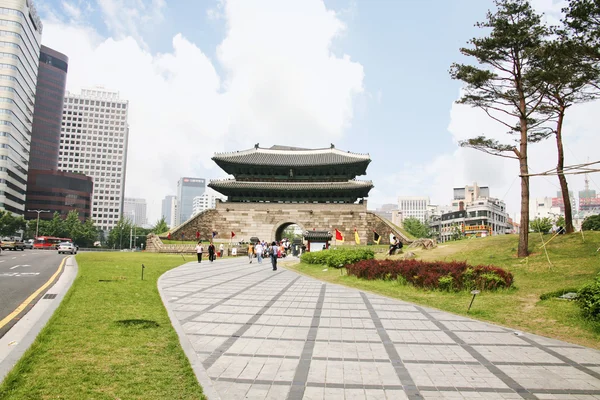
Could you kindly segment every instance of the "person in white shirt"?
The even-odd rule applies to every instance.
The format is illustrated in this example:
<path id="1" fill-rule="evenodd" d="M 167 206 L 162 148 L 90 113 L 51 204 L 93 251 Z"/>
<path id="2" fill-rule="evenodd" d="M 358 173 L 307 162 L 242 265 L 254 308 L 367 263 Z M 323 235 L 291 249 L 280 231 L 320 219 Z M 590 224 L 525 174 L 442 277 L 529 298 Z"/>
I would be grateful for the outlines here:
<path id="1" fill-rule="evenodd" d="M 203 245 L 202 247 L 201 241 L 199 241 L 196 247 L 197 256 L 198 260 L 198 263 L 201 263 L 202 259 L 203 249 Z"/>
<path id="2" fill-rule="evenodd" d="M 263 245 L 259 242 L 258 242 L 255 247 L 254 249 L 257 256 L 257 259 L 258 263 L 262 263 L 264 249 Z"/>
<path id="3" fill-rule="evenodd" d="M 221 243 L 219 247 L 219 254 L 221 258 L 223 257 L 224 253 L 224 244 Z"/>

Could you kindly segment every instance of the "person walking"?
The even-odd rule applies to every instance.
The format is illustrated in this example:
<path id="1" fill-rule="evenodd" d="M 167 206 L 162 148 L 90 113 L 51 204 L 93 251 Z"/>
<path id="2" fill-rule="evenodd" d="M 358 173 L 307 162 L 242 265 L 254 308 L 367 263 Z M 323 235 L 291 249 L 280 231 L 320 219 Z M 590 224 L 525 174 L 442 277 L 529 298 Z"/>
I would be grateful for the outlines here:
<path id="1" fill-rule="evenodd" d="M 198 240 L 198 244 L 196 245 L 196 249 L 198 261 L 198 263 L 201 263 L 202 259 L 203 251 L 204 250 L 202 245 L 200 240 L 199 242 Z"/>
<path id="2" fill-rule="evenodd" d="M 224 255 L 224 245 L 222 242 L 219 247 L 219 257 L 221 257 L 221 259 Z"/>
<path id="3" fill-rule="evenodd" d="M 209 260 L 212 262 L 214 261 L 215 257 L 215 247 L 212 241 L 211 241 L 208 247 L 209 256 Z"/>
<path id="4" fill-rule="evenodd" d="M 279 251 L 279 247 L 275 241 L 273 241 L 270 247 L 269 252 L 271 259 L 272 267 L 273 271 L 277 271 L 277 262 Z"/>
<path id="5" fill-rule="evenodd" d="M 254 252 L 254 247 L 252 243 L 249 243 L 248 246 L 248 253 L 249 263 L 251 263 L 253 262 Z"/>
<path id="6" fill-rule="evenodd" d="M 256 256 L 257 254 L 257 259 L 258 263 L 262 263 L 263 254 L 264 250 L 263 246 L 260 241 L 255 245 L 254 249 Z"/>

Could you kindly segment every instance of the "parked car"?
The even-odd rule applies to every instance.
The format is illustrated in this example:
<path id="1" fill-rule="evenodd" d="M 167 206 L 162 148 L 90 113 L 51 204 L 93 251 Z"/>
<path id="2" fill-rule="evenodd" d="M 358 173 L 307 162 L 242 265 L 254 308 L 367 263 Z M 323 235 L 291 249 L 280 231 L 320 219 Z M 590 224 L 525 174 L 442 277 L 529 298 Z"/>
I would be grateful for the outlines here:
<path id="1" fill-rule="evenodd" d="M 77 249 L 75 245 L 73 243 L 69 242 L 63 242 L 58 244 L 58 254 L 68 254 L 66 253 L 73 254 L 71 255 L 77 254 Z"/>
<path id="2" fill-rule="evenodd" d="M 3 238 L 0 246 L 2 250 L 18 250 L 22 251 L 25 249 L 25 245 L 23 241 L 19 238 L 17 237 L 6 237 L 4 238 Z"/>

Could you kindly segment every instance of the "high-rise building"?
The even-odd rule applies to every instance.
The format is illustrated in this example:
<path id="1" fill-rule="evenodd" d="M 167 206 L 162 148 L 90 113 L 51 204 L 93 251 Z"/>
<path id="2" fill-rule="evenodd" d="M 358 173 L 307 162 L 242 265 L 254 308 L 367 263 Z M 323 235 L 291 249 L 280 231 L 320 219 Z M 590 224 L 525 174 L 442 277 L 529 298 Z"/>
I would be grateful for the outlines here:
<path id="1" fill-rule="evenodd" d="M 428 207 L 430 203 L 429 197 L 409 196 L 398 197 L 398 211 L 400 211 L 403 219 L 410 218 L 415 218 L 424 224 L 428 219 Z"/>
<path id="2" fill-rule="evenodd" d="M 79 95 L 67 92 L 64 103 L 59 155 L 59 168 L 71 172 L 80 173 L 91 176 L 94 181 L 92 216 L 96 226 L 105 231 L 112 229 L 117 223 L 122 214 L 124 198 L 128 136 L 128 101 L 119 98 L 119 93 L 98 88 L 83 89 Z"/>
<path id="3" fill-rule="evenodd" d="M 178 205 L 177 216 L 175 225 L 179 225 L 188 220 L 193 214 L 193 198 L 199 196 L 205 192 L 206 184 L 205 179 L 197 178 L 183 177 L 178 181 L 177 188 L 177 197 Z"/>
<path id="4" fill-rule="evenodd" d="M 144 226 L 148 223 L 146 214 L 147 210 L 147 205 L 145 199 L 137 198 L 127 198 L 127 196 L 124 200 L 124 206 L 123 217 L 130 220 L 135 226 Z"/>
<path id="5" fill-rule="evenodd" d="M 56 170 L 58 165 L 59 148 L 64 99 L 68 67 L 68 56 L 42 45 L 40 51 L 34 114 L 33 118 L 29 169 L 48 170 Z"/>
<path id="6" fill-rule="evenodd" d="M 173 195 L 167 195 L 162 201 L 162 210 L 161 217 L 165 219 L 166 224 L 170 227 L 176 227 L 177 201 L 177 197 Z"/>
<path id="7" fill-rule="evenodd" d="M 42 45 L 40 50 L 34 113 L 32 122 L 31 145 L 28 170 L 25 215 L 26 219 L 37 219 L 37 213 L 29 210 L 46 210 L 50 212 L 40 214 L 40 219 L 51 219 L 56 211 L 64 218 L 72 211 L 77 211 L 81 221 L 91 217 L 91 199 L 93 188 L 93 180 L 85 175 L 58 171 L 58 162 L 62 115 L 68 65 L 68 56 Z"/>
<path id="8" fill-rule="evenodd" d="M 42 24 L 31 0 L 12 0 L 3 2 L 0 11 L 0 78 L 3 82 L 0 86 L 0 208 L 18 215 L 24 215 L 25 203 L 28 165 L 38 66 L 38 56 L 41 44 Z"/>
<path id="9" fill-rule="evenodd" d="M 193 210 L 192 215 L 195 215 L 206 210 L 216 208 L 216 204 L 217 200 L 226 201 L 227 197 L 220 194 L 212 190 L 209 190 L 199 196 L 193 197 Z"/>

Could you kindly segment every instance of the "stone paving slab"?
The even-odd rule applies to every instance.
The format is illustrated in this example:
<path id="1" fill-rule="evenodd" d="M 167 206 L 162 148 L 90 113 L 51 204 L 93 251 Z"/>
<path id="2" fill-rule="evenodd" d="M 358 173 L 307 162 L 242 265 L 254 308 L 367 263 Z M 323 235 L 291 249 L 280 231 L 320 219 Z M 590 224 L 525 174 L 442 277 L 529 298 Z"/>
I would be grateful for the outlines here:
<path id="1" fill-rule="evenodd" d="M 524 333 L 417 305 L 323 282 L 283 269 L 272 271 L 268 262 L 248 264 L 246 259 L 241 257 L 213 262 L 188 263 L 166 273 L 159 279 L 159 290 L 184 349 L 201 383 L 210 399 L 391 399 L 600 399 L 600 351 Z"/>

